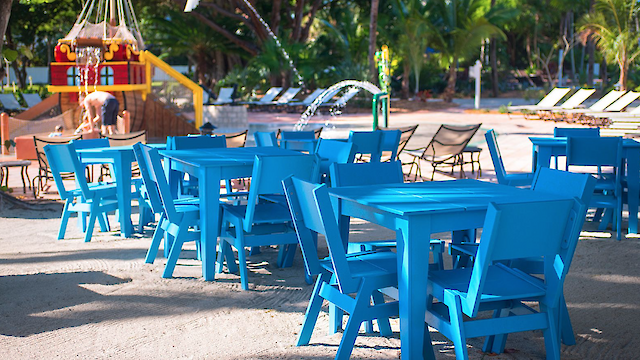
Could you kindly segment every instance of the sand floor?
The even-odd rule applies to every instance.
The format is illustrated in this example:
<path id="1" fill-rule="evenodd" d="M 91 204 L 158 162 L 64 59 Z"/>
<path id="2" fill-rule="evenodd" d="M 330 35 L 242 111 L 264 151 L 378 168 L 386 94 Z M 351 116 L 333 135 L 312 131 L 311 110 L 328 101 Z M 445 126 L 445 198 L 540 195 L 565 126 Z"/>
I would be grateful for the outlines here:
<path id="1" fill-rule="evenodd" d="M 200 263 L 195 259 L 195 247 L 188 245 L 172 279 L 160 278 L 166 260 L 160 256 L 154 264 L 143 264 L 143 258 L 151 241 L 152 227 L 130 239 L 121 238 L 113 215 L 114 232 L 95 234 L 91 243 L 84 243 L 72 217 L 65 240 L 56 240 L 62 204 L 47 201 L 36 211 L 5 206 L 0 212 L 0 351 L 2 359 L 103 358 L 152 359 L 326 359 L 334 356 L 342 334 L 328 335 L 328 314 L 322 312 L 309 346 L 294 346 L 311 290 L 304 280 L 301 256 L 296 256 L 293 268 L 275 268 L 276 249 L 267 249 L 259 255 L 250 257 L 250 291 L 240 291 L 238 275 L 223 273 L 211 282 L 202 281 Z M 639 323 L 640 319 L 640 242 L 637 237 L 628 236 L 619 242 L 612 239 L 610 231 L 598 231 L 587 222 L 565 285 L 565 293 L 578 345 L 562 348 L 562 359 L 640 359 Z M 393 127 L 419 122 L 422 130 L 411 143 L 417 147 L 425 144 L 440 123 L 483 123 L 483 129 L 496 128 L 506 167 L 512 171 L 525 171 L 531 167 L 531 146 L 526 137 L 538 134 L 550 134 L 555 124 L 493 114 L 467 114 L 461 111 L 401 114 L 394 118 Z M 483 339 L 469 340 L 470 359 L 545 359 L 542 332 L 527 332 L 509 336 L 506 354 L 491 356 L 480 351 Z M 393 320 L 394 336 L 387 338 L 361 333 L 351 356 L 355 359 L 397 359 L 400 354 L 398 322 Z M 356 239 L 380 239 L 393 237 L 392 232 L 355 219 L 351 236 Z M 451 343 L 432 330 L 431 335 L 438 360 L 455 358 Z M 493 173 L 488 150 L 482 153 L 483 179 L 491 180 Z M 370 126 L 367 116 L 355 116 L 342 121 L 358 129 Z M 11 184 L 17 196 L 22 192 L 19 176 L 12 174 Z M 272 120 L 287 124 L 292 119 L 283 116 Z M 264 122 L 263 115 L 255 115 L 254 123 Z M 437 174 L 438 179 L 451 179 L 443 174 Z M 438 234 L 446 240 L 449 234 Z"/>

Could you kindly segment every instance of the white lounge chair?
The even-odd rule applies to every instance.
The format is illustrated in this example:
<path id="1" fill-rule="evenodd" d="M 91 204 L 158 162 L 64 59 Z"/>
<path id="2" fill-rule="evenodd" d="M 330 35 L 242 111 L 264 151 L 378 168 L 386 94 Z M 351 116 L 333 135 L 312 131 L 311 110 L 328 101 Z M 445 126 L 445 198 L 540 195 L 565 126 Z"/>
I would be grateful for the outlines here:
<path id="1" fill-rule="evenodd" d="M 217 99 L 212 103 L 215 105 L 220 105 L 233 103 L 232 94 L 233 96 L 234 88 L 232 87 L 224 87 L 220 89 Z"/>
<path id="2" fill-rule="evenodd" d="M 529 112 L 536 112 L 540 109 L 548 108 L 556 105 L 566 94 L 570 92 L 571 88 L 554 88 L 542 99 L 538 103 L 534 105 L 510 106 L 508 107 L 508 111 L 511 112 L 517 111 L 521 112 L 527 117 Z"/>

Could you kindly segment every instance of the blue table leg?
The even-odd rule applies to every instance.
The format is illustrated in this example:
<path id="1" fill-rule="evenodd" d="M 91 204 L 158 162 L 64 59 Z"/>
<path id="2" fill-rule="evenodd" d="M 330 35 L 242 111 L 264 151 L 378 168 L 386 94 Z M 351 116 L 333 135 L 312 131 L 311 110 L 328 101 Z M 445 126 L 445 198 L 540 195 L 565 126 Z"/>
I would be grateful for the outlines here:
<path id="1" fill-rule="evenodd" d="M 132 154 L 127 154 L 124 152 L 118 152 L 114 159 L 114 164 L 113 169 L 115 173 L 117 191 L 118 195 L 118 212 L 121 229 L 121 236 L 127 238 L 131 237 L 132 232 L 131 211 L 131 170 Z"/>
<path id="2" fill-rule="evenodd" d="M 398 258 L 398 279 L 401 349 L 402 359 L 436 359 L 431 343 L 430 335 L 424 319 L 426 309 L 428 266 L 428 256 L 430 249 L 430 244 L 426 235 L 431 234 L 430 217 L 417 216 L 406 220 L 400 220 L 398 226 L 402 236 L 399 240 L 397 248 Z"/>
<path id="3" fill-rule="evenodd" d="M 629 214 L 628 233 L 633 234 L 638 234 L 638 209 L 640 197 L 640 148 L 634 147 L 626 149 L 627 174 L 628 190 L 628 206 Z"/>
<path id="4" fill-rule="evenodd" d="M 200 168 L 199 198 L 200 206 L 201 252 L 203 277 L 205 281 L 211 281 L 215 279 L 215 268 L 217 240 L 219 233 L 220 204 L 219 205 L 220 193 L 220 185 L 221 176 L 219 168 L 208 167 Z"/>

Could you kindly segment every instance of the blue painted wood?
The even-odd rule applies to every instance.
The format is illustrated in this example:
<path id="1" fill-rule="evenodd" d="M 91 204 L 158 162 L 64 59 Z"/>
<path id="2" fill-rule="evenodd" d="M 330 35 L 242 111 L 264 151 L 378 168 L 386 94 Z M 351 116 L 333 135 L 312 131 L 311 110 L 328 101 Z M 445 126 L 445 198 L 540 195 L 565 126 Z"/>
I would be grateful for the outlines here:
<path id="1" fill-rule="evenodd" d="M 514 186 L 530 186 L 533 180 L 533 173 L 509 174 L 506 172 L 498 146 L 496 138 L 495 131 L 492 129 L 485 133 L 485 137 L 494 167 L 497 179 L 499 184 Z"/>
<path id="2" fill-rule="evenodd" d="M 556 127 L 554 130 L 554 137 L 569 137 L 573 136 L 586 137 L 600 137 L 600 128 L 560 128 Z"/>
<path id="3" fill-rule="evenodd" d="M 173 239 L 170 245 L 169 255 L 162 276 L 164 278 L 171 278 L 184 243 L 188 241 L 195 241 L 198 245 L 200 241 L 200 232 L 194 228 L 198 225 L 199 215 L 199 207 L 192 204 L 176 204 L 172 193 L 169 187 L 158 151 L 158 150 L 138 143 L 138 148 L 149 171 L 148 179 L 155 185 L 162 204 L 163 216 L 154 234 L 150 248 L 147 255 L 146 262 L 152 262 L 158 250 L 159 244 L 164 234 L 170 235 Z"/>
<path id="4" fill-rule="evenodd" d="M 398 281 L 398 296 L 400 304 L 401 354 L 403 359 L 435 358 L 430 342 L 430 337 L 424 326 L 424 316 L 426 309 L 426 287 L 429 265 L 424 260 L 428 255 L 429 247 L 424 238 L 438 232 L 473 229 L 483 227 L 487 209 L 491 201 L 498 203 L 519 201 L 546 200 L 557 200 L 559 196 L 540 192 L 536 193 L 523 189 L 467 179 L 454 181 L 395 184 L 328 189 L 336 204 L 334 208 L 340 222 L 351 217 L 357 217 L 400 232 L 398 239 L 397 254 L 399 260 Z M 342 239 L 348 239 L 348 233 L 341 233 Z"/>
<path id="5" fill-rule="evenodd" d="M 429 274 L 428 294 L 439 301 L 428 304 L 426 322 L 454 342 L 456 357 L 460 359 L 468 359 L 466 338 L 542 329 L 544 335 L 547 359 L 560 359 L 560 344 L 558 310 L 564 280 L 568 271 L 568 265 L 561 256 L 564 233 L 575 233 L 577 227 L 576 222 L 570 221 L 570 214 L 574 205 L 582 214 L 586 207 L 577 199 L 490 204 L 486 216 L 484 229 L 478 250 L 478 256 L 472 268 L 435 271 Z M 541 257 L 544 262 L 544 281 L 503 264 L 502 262 L 528 257 Z M 539 303 L 540 311 L 534 311 L 522 301 L 532 301 Z M 494 317 L 489 319 L 478 319 L 483 311 L 494 311 Z M 525 315 L 518 315 L 518 307 L 533 311 Z M 464 315 L 474 320 L 465 321 Z"/>
<path id="6" fill-rule="evenodd" d="M 279 267 L 290 266 L 296 249 L 297 239 L 291 225 L 291 218 L 287 207 L 277 203 L 259 201 L 260 195 L 275 194 L 283 194 L 282 180 L 291 175 L 309 180 L 315 177 L 316 168 L 313 155 L 305 156 L 256 156 L 252 177 L 252 183 L 246 205 L 223 204 L 222 226 L 220 232 L 220 240 L 237 249 L 242 289 L 248 291 L 248 273 L 246 261 L 245 247 L 254 247 L 268 245 L 280 245 L 278 263 Z M 224 259 L 221 251 L 218 255 L 218 267 L 222 268 Z"/>
<path id="7" fill-rule="evenodd" d="M 242 148 L 232 148 L 189 150 L 167 150 L 158 152 L 169 160 L 168 179 L 172 191 L 177 191 L 178 181 L 184 172 L 200 178 L 199 194 L 202 270 L 204 281 L 210 281 L 215 279 L 216 248 L 221 218 L 220 201 L 220 181 L 224 180 L 251 176 L 256 155 L 268 156 L 279 155 L 305 156 L 298 152 L 281 149 L 277 147 L 246 147 Z M 229 272 L 235 272 L 235 261 L 227 260 L 227 267 L 231 266 Z"/>
<path id="8" fill-rule="evenodd" d="M 356 160 L 358 160 L 364 155 L 368 156 L 371 162 L 380 162 L 382 153 L 381 146 L 383 133 L 381 131 L 361 132 L 351 131 L 349 137 L 348 141 L 354 145 L 356 156 Z"/>
<path id="9" fill-rule="evenodd" d="M 319 170 L 322 182 L 326 183 L 330 183 L 330 166 L 335 163 L 342 164 L 349 163 L 353 163 L 355 155 L 354 144 L 352 143 L 342 141 L 326 139 L 320 139 L 315 150 L 315 154 L 319 160 Z"/>
<path id="10" fill-rule="evenodd" d="M 394 161 L 398 159 L 398 150 L 400 142 L 401 132 L 400 130 L 376 130 L 382 132 L 380 147 L 381 154 L 385 152 L 390 152 L 390 158 L 389 156 L 390 161 Z"/>
<path id="11" fill-rule="evenodd" d="M 279 145 L 278 144 L 275 132 L 258 132 L 258 131 L 254 133 L 254 138 L 256 146 L 260 147 L 269 146 L 276 147 Z"/>
<path id="12" fill-rule="evenodd" d="M 83 230 L 85 234 L 84 241 L 88 242 L 91 240 L 96 219 L 99 221 L 101 231 L 108 231 L 109 227 L 107 213 L 118 209 L 118 202 L 115 198 L 117 191 L 115 184 L 105 183 L 88 183 L 84 173 L 84 166 L 81 164 L 74 145 L 70 144 L 46 145 L 44 149 L 54 179 L 60 196 L 65 202 L 63 209 L 58 236 L 59 240 L 64 238 L 69 216 L 74 212 L 81 216 L 86 212 L 89 216 L 88 222 Z M 74 172 L 77 188 L 67 189 L 61 173 Z"/>
<path id="13" fill-rule="evenodd" d="M 397 286 L 397 262 L 395 254 L 391 252 L 366 252 L 346 254 L 329 196 L 326 185 L 318 185 L 293 177 L 289 177 L 283 181 L 286 195 L 308 274 L 318 277 L 305 315 L 305 319 L 297 341 L 297 346 L 308 345 L 324 299 L 350 314 L 335 359 L 349 359 L 360 327 L 363 321 L 378 320 L 381 335 L 388 336 L 392 335 L 389 323 L 389 317 L 398 315 L 398 301 L 385 302 L 380 289 Z M 320 260 L 313 240 L 314 234 L 324 234 L 330 256 Z"/>
<path id="14" fill-rule="evenodd" d="M 616 230 L 617 240 L 621 240 L 622 234 L 622 210 L 623 188 L 622 180 L 624 173 L 624 169 L 622 159 L 622 139 L 614 137 L 602 137 L 598 138 L 590 137 L 569 137 L 567 140 L 567 163 L 569 170 L 575 170 L 580 167 L 596 166 L 599 170 L 595 175 L 597 179 L 596 188 L 596 192 L 589 203 L 589 207 L 604 208 L 612 209 L 613 213 L 613 223 Z M 602 173 L 602 167 L 611 167 L 611 173 Z M 608 221 L 601 221 L 600 229 L 604 230 L 608 224 Z"/>
<path id="15" fill-rule="evenodd" d="M 628 233 L 633 234 L 638 234 L 638 207 L 640 203 L 640 142 L 633 139 L 622 139 L 622 154 L 624 165 L 626 169 L 627 201 L 628 199 L 629 222 Z M 567 138 L 535 137 L 530 137 L 534 150 L 533 166 L 534 170 L 540 167 L 549 167 L 551 158 L 555 156 L 566 156 Z"/>

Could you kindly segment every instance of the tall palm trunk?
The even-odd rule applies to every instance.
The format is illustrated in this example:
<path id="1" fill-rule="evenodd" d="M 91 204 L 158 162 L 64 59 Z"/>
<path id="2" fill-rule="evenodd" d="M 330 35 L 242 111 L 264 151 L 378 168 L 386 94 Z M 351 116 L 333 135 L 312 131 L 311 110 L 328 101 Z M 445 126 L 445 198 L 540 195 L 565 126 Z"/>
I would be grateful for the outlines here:
<path id="1" fill-rule="evenodd" d="M 379 0 L 372 0 L 371 3 L 370 19 L 369 36 L 369 51 L 368 58 L 370 66 L 370 76 L 372 81 L 375 81 L 376 75 L 377 73 L 376 64 L 374 60 L 374 56 L 376 51 L 377 27 L 378 12 L 379 4 Z"/>
<path id="2" fill-rule="evenodd" d="M 443 100 L 446 102 L 451 102 L 455 94 L 455 88 L 457 77 L 457 65 L 456 67 L 457 62 L 453 61 L 449 66 L 448 77 L 447 87 L 443 93 Z"/>

